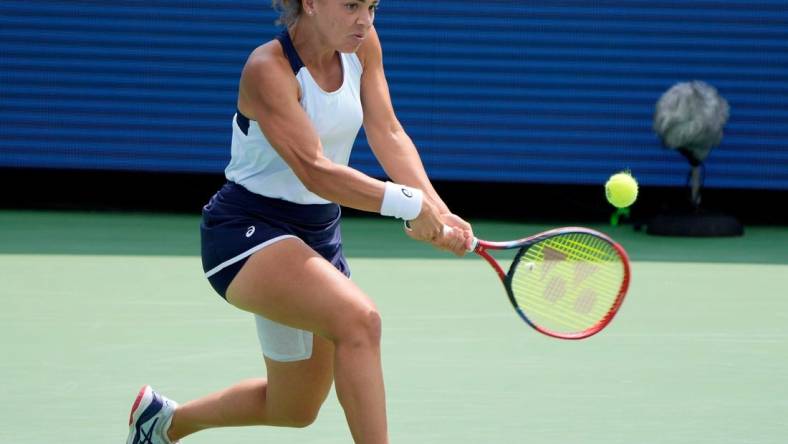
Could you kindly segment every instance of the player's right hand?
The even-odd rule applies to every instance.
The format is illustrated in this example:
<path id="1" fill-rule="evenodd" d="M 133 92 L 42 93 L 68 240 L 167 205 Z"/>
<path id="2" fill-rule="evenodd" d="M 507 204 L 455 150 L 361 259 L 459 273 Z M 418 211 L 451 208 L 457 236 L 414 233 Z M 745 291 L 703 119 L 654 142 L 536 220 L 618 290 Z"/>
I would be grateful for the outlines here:
<path id="1" fill-rule="evenodd" d="M 448 251 L 458 256 L 464 256 L 468 251 L 468 246 L 472 237 L 472 231 L 469 229 L 446 229 L 445 219 L 447 215 L 440 215 L 436 206 L 426 199 L 422 203 L 422 210 L 417 218 L 407 223 L 406 226 L 411 227 L 405 231 L 412 238 L 426 242 L 441 250 Z M 455 216 L 463 225 L 471 226 Z M 450 223 L 457 224 L 457 220 L 451 219 Z"/>
<path id="2" fill-rule="evenodd" d="M 412 238 L 418 240 L 431 243 L 442 237 L 443 229 L 443 223 L 437 207 L 425 197 L 422 202 L 422 209 L 418 216 L 414 219 L 406 222 L 409 229 L 406 229 L 406 233 Z"/>

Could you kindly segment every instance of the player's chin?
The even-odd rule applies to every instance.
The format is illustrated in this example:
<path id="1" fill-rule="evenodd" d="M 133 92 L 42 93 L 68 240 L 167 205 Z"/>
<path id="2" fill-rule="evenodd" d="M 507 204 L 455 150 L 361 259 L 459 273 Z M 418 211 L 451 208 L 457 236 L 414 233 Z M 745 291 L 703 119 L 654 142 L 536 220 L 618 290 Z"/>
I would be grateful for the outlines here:
<path id="1" fill-rule="evenodd" d="M 363 43 L 366 38 L 360 38 L 356 36 L 352 36 L 346 40 L 342 48 L 339 50 L 344 53 L 356 53 Z"/>
<path id="2" fill-rule="evenodd" d="M 339 51 L 346 54 L 350 54 L 358 52 L 359 49 L 361 45 L 360 44 L 358 45 L 347 45 L 340 48 Z"/>

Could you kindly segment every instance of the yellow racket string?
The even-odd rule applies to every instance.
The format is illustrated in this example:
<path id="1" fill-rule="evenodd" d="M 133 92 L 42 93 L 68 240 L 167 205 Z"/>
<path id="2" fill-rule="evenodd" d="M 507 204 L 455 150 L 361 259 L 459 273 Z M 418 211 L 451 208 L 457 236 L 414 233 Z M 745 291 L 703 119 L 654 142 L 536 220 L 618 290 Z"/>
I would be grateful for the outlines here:
<path id="1" fill-rule="evenodd" d="M 624 267 L 617 251 L 606 241 L 590 234 L 572 233 L 552 237 L 533 245 L 522 255 L 513 275 L 511 285 L 515 300 L 528 318 L 536 325 L 560 333 L 575 333 L 584 331 L 596 325 L 606 317 L 615 303 L 624 277 Z"/>

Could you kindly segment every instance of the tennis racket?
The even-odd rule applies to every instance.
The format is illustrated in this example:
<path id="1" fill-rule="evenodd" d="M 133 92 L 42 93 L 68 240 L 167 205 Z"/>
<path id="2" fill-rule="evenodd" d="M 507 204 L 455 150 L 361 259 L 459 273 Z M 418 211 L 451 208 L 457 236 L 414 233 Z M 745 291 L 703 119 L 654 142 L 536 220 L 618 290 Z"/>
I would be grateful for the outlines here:
<path id="1" fill-rule="evenodd" d="M 501 242 L 473 239 L 472 251 L 486 260 L 497 273 L 517 314 L 530 326 L 539 332 L 555 338 L 566 339 L 583 339 L 598 333 L 610 323 L 622 304 L 629 286 L 630 272 L 628 257 L 624 248 L 605 234 L 588 228 L 576 227 L 566 227 L 546 231 L 523 239 Z M 507 250 L 518 249 L 507 273 L 490 254 L 490 250 Z"/>

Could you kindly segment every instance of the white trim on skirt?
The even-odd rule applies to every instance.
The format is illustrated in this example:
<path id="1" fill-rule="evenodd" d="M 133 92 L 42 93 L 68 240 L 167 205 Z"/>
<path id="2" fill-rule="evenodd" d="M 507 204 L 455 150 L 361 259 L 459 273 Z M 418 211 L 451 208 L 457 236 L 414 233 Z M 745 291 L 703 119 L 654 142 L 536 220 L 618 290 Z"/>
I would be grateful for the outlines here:
<path id="1" fill-rule="evenodd" d="M 268 240 L 236 256 L 223 262 L 205 273 L 206 278 L 209 278 L 225 268 L 238 262 L 250 256 L 256 252 L 276 242 L 289 238 L 294 238 L 298 239 L 298 237 L 291 235 L 283 235 Z"/>

